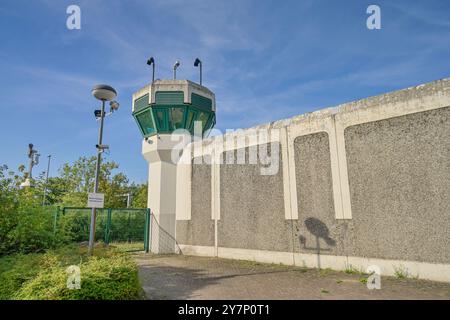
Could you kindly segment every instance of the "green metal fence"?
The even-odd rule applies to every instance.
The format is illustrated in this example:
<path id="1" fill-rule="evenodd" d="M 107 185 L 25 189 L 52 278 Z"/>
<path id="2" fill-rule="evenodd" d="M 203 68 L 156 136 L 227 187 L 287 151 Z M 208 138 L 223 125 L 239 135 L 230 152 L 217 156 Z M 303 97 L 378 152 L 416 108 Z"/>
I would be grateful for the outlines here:
<path id="1" fill-rule="evenodd" d="M 95 240 L 104 242 L 105 244 L 118 246 L 127 251 L 142 250 L 149 251 L 151 238 L 150 233 L 151 214 L 150 209 L 118 208 L 105 208 L 96 210 L 96 215 Z M 73 241 L 78 242 L 87 242 L 89 239 L 89 234 L 91 209 L 83 207 L 65 207 L 61 209 L 59 208 L 55 211 L 54 218 L 54 234 L 64 224 L 65 229 L 70 231 Z"/>

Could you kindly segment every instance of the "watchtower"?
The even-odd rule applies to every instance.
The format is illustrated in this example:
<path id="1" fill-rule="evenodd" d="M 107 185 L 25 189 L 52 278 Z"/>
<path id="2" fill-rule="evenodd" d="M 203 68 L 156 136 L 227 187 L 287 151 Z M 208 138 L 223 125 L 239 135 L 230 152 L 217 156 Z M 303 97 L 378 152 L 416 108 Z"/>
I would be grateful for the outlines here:
<path id="1" fill-rule="evenodd" d="M 180 136 L 187 135 L 201 137 L 216 124 L 216 116 L 215 95 L 208 88 L 188 80 L 174 80 L 156 80 L 133 94 L 132 108 L 133 114 L 143 138 L 142 145 L 142 153 L 149 166 L 148 191 L 148 206 L 154 214 L 152 225 L 151 251 L 155 253 L 169 253 L 175 251 L 175 225 L 177 170 L 177 164 L 172 158 L 172 152 L 175 146 L 180 140 Z M 174 65 L 174 79 L 176 69 Z"/>

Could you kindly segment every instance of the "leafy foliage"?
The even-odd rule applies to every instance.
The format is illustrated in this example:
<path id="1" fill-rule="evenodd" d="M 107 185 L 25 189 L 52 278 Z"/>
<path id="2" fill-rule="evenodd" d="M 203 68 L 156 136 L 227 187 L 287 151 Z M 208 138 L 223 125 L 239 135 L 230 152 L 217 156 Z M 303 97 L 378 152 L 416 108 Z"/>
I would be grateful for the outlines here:
<path id="1" fill-rule="evenodd" d="M 0 166 L 0 255 L 18 252 L 39 252 L 72 241 L 86 241 L 89 227 L 89 210 L 83 210 L 75 215 L 60 216 L 58 220 L 57 232 L 54 232 L 54 215 L 56 206 L 68 206 L 85 207 L 87 199 L 87 193 L 93 190 L 95 173 L 96 158 L 81 157 L 72 164 L 64 164 L 59 171 L 60 176 L 50 178 L 46 187 L 43 173 L 33 180 L 34 188 L 19 189 L 19 186 L 26 176 L 24 166 L 19 167 L 18 173 L 8 170 L 8 166 Z M 146 208 L 147 204 L 147 185 L 130 184 L 124 173 L 112 173 L 119 168 L 115 162 L 103 162 L 101 168 L 99 191 L 105 193 L 105 207 L 116 208 L 126 207 L 126 194 L 131 193 L 133 200 L 132 207 Z M 131 214 L 125 213 L 113 215 L 112 234 L 119 242 L 130 238 L 130 234 L 137 234 L 142 233 L 144 214 Z M 47 189 L 46 203 L 54 206 L 42 206 L 44 188 Z M 105 214 L 99 214 L 98 226 L 104 226 Z M 98 228 L 97 239 L 104 239 L 104 228 Z"/>
<path id="2" fill-rule="evenodd" d="M 16 255 L 7 256 L 0 258 L 0 300 L 4 300 L 11 299 L 16 292 L 21 288 L 22 284 L 34 278 L 39 273 L 39 264 L 41 260 L 41 254 L 14 254 Z"/>
<path id="3" fill-rule="evenodd" d="M 141 289 L 138 278 L 136 264 L 127 256 L 114 249 L 96 248 L 94 256 L 90 257 L 86 256 L 86 248 L 70 246 L 42 254 L 16 255 L 0 258 L 0 299 L 66 300 L 75 299 L 101 300 L 128 299 L 135 299 L 140 297 Z M 67 288 L 68 275 L 65 269 L 70 265 L 78 265 L 81 270 L 81 289 L 75 290 Z"/>
<path id="4" fill-rule="evenodd" d="M 53 233 L 53 215 L 48 211 L 52 209 L 41 205 L 41 200 L 35 188 L 17 189 L 22 177 L 11 172 L 6 172 L 7 168 L 5 165 L 0 168 L 0 256 L 6 254 L 14 252 L 21 252 L 25 253 L 42 251 L 54 245 L 58 245 L 68 240 L 68 235 L 63 232 L 56 234 Z"/>
<path id="5" fill-rule="evenodd" d="M 73 165 L 65 164 L 60 171 L 60 176 L 50 178 L 46 185 L 43 172 L 31 181 L 35 187 L 22 189 L 18 186 L 26 179 L 25 166 L 20 166 L 18 172 L 9 171 L 8 166 L 0 166 L 0 299 L 135 299 L 140 293 L 136 265 L 126 256 L 113 250 L 96 248 L 94 257 L 87 257 L 85 252 L 74 247 L 63 247 L 69 243 L 87 240 L 89 228 L 89 210 L 65 215 L 55 215 L 56 206 L 71 206 L 84 207 L 87 199 L 87 193 L 93 190 L 95 171 L 95 158 L 80 157 Z M 105 193 L 105 207 L 126 207 L 126 199 L 123 194 L 131 193 L 135 200 L 131 205 L 143 208 L 147 206 L 147 185 L 129 184 L 128 178 L 122 173 L 112 174 L 119 166 L 113 162 L 106 162 L 101 165 L 100 186 L 99 191 Z M 111 230 L 113 241 L 127 241 L 136 234 L 143 237 L 144 214 L 122 212 L 118 215 L 113 214 Z M 69 290 L 66 285 L 67 277 L 65 266 L 74 264 L 80 266 L 82 274 L 82 290 Z M 97 225 L 97 239 L 104 238 L 105 211 L 99 210 Z M 43 203 L 43 193 L 46 188 L 47 192 L 45 207 Z"/>
<path id="6" fill-rule="evenodd" d="M 64 192 L 59 198 L 59 202 L 67 206 L 84 207 L 87 200 L 87 193 L 94 189 L 95 176 L 96 158 L 81 157 L 72 164 L 64 164 L 59 171 L 60 175 L 58 178 L 60 185 L 56 186 L 58 181 L 54 180 L 52 182 L 55 186 L 55 190 L 64 190 Z M 132 198 L 137 197 L 138 202 L 132 201 L 132 207 L 139 208 L 143 208 L 147 207 L 147 196 L 145 192 L 145 202 L 141 190 L 146 189 L 146 185 L 142 185 L 130 184 L 126 175 L 120 172 L 113 175 L 113 171 L 119 168 L 118 164 L 114 162 L 103 162 L 101 166 L 99 182 L 99 192 L 105 193 L 105 207 L 116 208 L 122 208 L 126 207 L 127 201 L 126 194 L 131 193 Z"/>

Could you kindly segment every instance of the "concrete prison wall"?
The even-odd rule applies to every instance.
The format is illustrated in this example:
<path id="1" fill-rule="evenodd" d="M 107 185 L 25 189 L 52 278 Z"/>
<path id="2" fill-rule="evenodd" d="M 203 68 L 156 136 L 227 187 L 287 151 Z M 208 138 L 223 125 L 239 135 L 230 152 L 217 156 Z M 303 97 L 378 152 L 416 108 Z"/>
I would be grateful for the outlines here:
<path id="1" fill-rule="evenodd" d="M 176 220 L 176 239 L 181 252 L 185 254 L 214 256 L 311 267 L 331 268 L 339 270 L 354 268 L 365 271 L 369 265 L 380 266 L 382 275 L 393 275 L 398 269 L 420 278 L 450 282 L 450 78 L 427 84 L 342 105 L 205 140 L 191 144 L 184 151 L 193 163 L 178 165 Z M 269 160 L 277 158 L 279 166 L 267 174 Z M 266 147 L 266 151 L 255 155 L 255 151 Z"/>

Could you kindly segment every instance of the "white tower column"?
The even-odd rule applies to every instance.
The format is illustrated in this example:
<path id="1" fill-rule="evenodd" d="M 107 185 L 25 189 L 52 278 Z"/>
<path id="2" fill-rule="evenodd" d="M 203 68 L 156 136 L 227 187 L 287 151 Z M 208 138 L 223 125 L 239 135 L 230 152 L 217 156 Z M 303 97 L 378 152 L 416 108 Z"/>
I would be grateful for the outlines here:
<path id="1" fill-rule="evenodd" d="M 172 151 L 176 145 L 180 143 L 178 139 L 172 140 L 175 135 L 165 134 L 151 136 L 147 141 L 143 139 L 142 149 L 142 153 L 149 165 L 148 196 L 148 206 L 151 210 L 153 214 L 150 227 L 151 252 L 156 253 L 174 253 L 176 248 L 175 233 L 176 195 L 177 173 L 177 164 L 172 161 Z"/>

